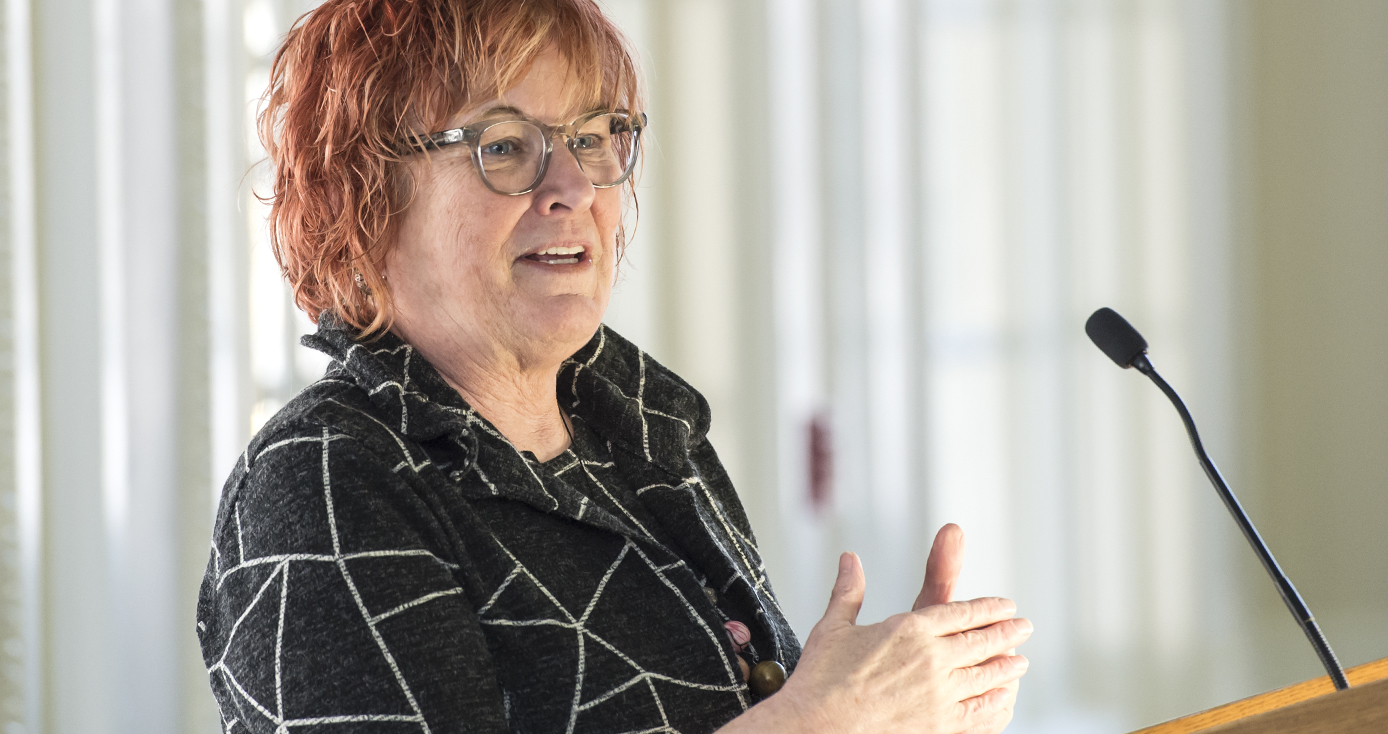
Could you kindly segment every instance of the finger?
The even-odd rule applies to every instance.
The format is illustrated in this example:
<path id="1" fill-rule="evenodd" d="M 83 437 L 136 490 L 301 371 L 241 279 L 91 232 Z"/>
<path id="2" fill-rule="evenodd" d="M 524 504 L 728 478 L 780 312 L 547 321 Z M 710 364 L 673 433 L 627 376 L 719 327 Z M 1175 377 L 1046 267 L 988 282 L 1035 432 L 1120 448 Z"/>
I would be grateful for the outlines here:
<path id="1" fill-rule="evenodd" d="M 990 722 L 994 717 L 1008 709 L 1013 698 L 1010 691 L 1005 688 L 994 688 L 976 696 L 962 700 L 955 705 L 955 718 L 959 723 L 961 729 L 967 730 L 976 726 Z"/>
<path id="2" fill-rule="evenodd" d="M 937 636 L 946 636 L 991 625 L 1012 618 L 1017 612 L 1015 603 L 1009 599 L 993 597 L 986 597 L 968 601 L 929 606 L 915 612 L 930 621 L 929 628 Z"/>
<path id="3" fill-rule="evenodd" d="M 856 624 L 856 618 L 861 607 L 865 592 L 865 580 L 859 558 L 851 552 L 845 552 L 840 556 L 837 578 L 832 591 L 830 600 L 823 619 L 850 625 Z"/>
<path id="4" fill-rule="evenodd" d="M 1003 687 L 1007 693 L 1005 702 L 1001 710 L 991 717 L 966 729 L 962 734 L 1000 734 L 1011 721 L 1015 713 L 1018 683 L 1014 682 Z"/>
<path id="5" fill-rule="evenodd" d="M 996 688 L 1006 688 L 1018 681 L 1026 672 L 1029 666 L 1027 658 L 1017 655 L 994 658 L 974 666 L 953 670 L 950 675 L 951 679 L 957 686 L 958 695 L 961 699 L 974 697 Z"/>
<path id="6" fill-rule="evenodd" d="M 965 631 L 948 637 L 952 644 L 951 651 L 955 656 L 957 667 L 966 667 L 978 665 L 992 658 L 1006 655 L 1009 650 L 1018 646 L 1028 639 L 1034 630 L 1029 620 L 1021 618 L 999 622 L 982 628 Z"/>
<path id="7" fill-rule="evenodd" d="M 962 567 L 964 551 L 964 533 L 958 525 L 951 523 L 941 527 L 935 538 L 927 562 L 924 584 L 912 607 L 913 611 L 932 605 L 945 604 L 952 601 L 954 589 Z"/>
<path id="8" fill-rule="evenodd" d="M 1014 715 L 1014 706 L 1009 704 L 990 718 L 980 723 L 974 724 L 960 734 L 1000 734 L 1011 721 Z"/>

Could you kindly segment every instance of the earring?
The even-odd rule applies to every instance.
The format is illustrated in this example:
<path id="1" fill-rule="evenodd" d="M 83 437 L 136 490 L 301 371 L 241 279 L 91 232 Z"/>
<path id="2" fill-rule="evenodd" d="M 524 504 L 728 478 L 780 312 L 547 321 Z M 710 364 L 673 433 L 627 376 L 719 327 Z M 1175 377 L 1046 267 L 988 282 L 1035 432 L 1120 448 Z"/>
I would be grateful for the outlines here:
<path id="1" fill-rule="evenodd" d="M 371 291 L 365 280 L 365 279 L 361 272 L 355 272 L 354 276 L 354 280 L 359 290 L 366 295 L 371 295 Z"/>

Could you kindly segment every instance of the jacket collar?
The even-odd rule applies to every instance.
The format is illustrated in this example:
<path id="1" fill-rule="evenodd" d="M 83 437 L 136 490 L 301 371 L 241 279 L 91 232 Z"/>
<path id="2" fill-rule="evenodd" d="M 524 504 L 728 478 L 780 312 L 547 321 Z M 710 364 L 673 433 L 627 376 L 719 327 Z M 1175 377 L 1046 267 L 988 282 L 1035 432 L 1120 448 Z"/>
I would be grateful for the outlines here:
<path id="1" fill-rule="evenodd" d="M 629 342 L 604 325 L 590 342 L 564 363 L 559 376 L 559 398 L 570 414 L 584 420 L 606 439 L 679 477 L 687 474 L 687 450 L 706 436 L 710 422 L 710 411 L 706 400 L 697 390 Z"/>
<path id="2" fill-rule="evenodd" d="M 581 419 L 606 439 L 681 478 L 688 471 L 686 450 L 706 435 L 710 421 L 707 401 L 690 385 L 603 324 L 588 343 L 562 364 L 558 379 L 558 398 L 569 414 Z M 480 439 L 490 438 L 511 445 L 469 405 L 415 349 L 390 331 L 369 342 L 361 342 L 357 331 L 327 312 L 320 316 L 318 333 L 302 337 L 302 344 L 328 354 L 336 363 L 332 377 L 348 380 L 366 392 L 383 423 L 395 431 L 420 443 L 447 436 L 471 441 L 474 430 Z"/>

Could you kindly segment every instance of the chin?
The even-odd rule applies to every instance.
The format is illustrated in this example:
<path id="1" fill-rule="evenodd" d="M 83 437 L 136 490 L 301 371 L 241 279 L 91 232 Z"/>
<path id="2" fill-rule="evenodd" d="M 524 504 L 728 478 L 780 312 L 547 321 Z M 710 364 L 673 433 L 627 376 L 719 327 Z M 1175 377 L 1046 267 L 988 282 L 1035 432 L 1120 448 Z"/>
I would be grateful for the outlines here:
<path id="1" fill-rule="evenodd" d="M 576 295 L 550 298 L 543 308 L 537 309 L 530 320 L 531 324 L 526 330 L 536 343 L 548 345 L 550 349 L 563 352 L 560 358 L 566 358 L 589 341 L 601 325 L 604 309 L 590 298 Z"/>

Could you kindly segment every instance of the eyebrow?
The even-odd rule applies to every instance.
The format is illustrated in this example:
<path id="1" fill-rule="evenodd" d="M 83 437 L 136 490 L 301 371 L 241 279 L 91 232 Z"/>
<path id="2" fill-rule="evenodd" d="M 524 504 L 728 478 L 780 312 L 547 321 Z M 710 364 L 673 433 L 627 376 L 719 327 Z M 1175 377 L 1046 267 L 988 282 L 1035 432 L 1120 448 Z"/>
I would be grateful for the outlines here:
<path id="1" fill-rule="evenodd" d="M 516 107 L 508 105 L 495 105 L 484 110 L 473 118 L 473 122 L 484 120 L 495 116 L 504 114 L 513 115 L 520 119 L 530 121 L 538 120 Z M 578 116 L 592 112 L 596 112 L 606 108 L 600 105 L 581 112 Z"/>
<path id="2" fill-rule="evenodd" d="M 479 119 L 484 118 L 503 113 L 516 115 L 528 119 L 528 117 L 521 109 L 508 105 L 497 105 L 487 109 L 477 116 Z"/>

